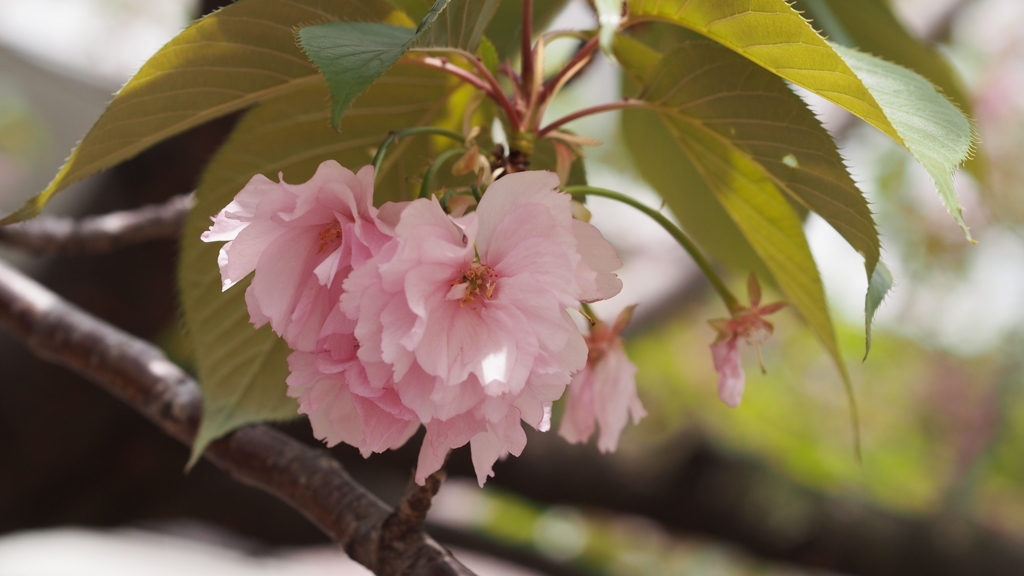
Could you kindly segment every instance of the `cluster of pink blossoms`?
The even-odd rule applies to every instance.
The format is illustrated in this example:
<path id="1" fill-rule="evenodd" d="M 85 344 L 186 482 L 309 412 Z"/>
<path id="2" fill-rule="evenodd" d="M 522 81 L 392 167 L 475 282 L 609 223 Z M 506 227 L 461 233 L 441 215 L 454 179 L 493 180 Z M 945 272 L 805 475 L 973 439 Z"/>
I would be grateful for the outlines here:
<path id="1" fill-rule="evenodd" d="M 610 329 L 599 323 L 586 339 L 566 311 L 617 294 L 622 284 L 613 272 L 622 265 L 613 248 L 592 225 L 572 218 L 570 196 L 557 192 L 558 176 L 547 171 L 509 174 L 490 186 L 475 210 L 460 216 L 448 215 L 434 198 L 373 206 L 373 169 L 368 165 L 356 174 L 329 160 L 304 184 L 292 185 L 257 175 L 216 218 L 204 241 L 227 241 L 219 255 L 224 290 L 256 271 L 245 297 L 252 322 L 258 327 L 266 323 L 291 346 L 289 395 L 297 398 L 317 437 L 332 445 L 343 442 L 357 447 L 365 456 L 403 445 L 422 424 L 426 429 L 415 478 L 420 482 L 441 467 L 449 450 L 469 443 L 480 485 L 491 475 L 494 462 L 508 454 L 519 455 L 527 442 L 521 421 L 545 432 L 550 426 L 552 404 L 571 386 L 560 434 L 572 442 L 585 442 L 600 424 L 599 448 L 613 451 L 630 413 L 635 421 L 644 415 L 635 391 L 634 373 L 617 336 L 623 320 Z"/>

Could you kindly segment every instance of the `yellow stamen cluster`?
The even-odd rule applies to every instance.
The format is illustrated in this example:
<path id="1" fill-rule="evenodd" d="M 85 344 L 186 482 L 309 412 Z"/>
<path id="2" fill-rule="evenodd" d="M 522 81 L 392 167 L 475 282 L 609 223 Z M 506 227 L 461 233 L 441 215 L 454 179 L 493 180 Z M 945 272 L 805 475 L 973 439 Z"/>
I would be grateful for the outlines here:
<path id="1" fill-rule="evenodd" d="M 318 249 L 318 253 L 323 252 L 328 246 L 341 238 L 342 234 L 341 224 L 336 221 L 321 231 L 318 235 L 319 242 Z"/>
<path id="2" fill-rule="evenodd" d="M 474 304 L 476 297 L 481 294 L 488 299 L 492 297 L 494 292 L 495 286 L 494 271 L 490 266 L 474 263 L 462 276 L 456 284 L 468 284 L 465 293 L 460 300 L 460 305 Z"/>

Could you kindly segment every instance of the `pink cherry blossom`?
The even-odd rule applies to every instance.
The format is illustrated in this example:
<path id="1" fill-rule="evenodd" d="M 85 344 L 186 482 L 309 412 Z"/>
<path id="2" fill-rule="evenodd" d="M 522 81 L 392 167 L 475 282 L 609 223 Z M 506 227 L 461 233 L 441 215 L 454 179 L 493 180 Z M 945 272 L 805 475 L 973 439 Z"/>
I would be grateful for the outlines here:
<path id="1" fill-rule="evenodd" d="M 635 375 L 638 370 L 627 357 L 620 335 L 628 323 L 634 308 L 632 306 L 622 311 L 611 327 L 597 320 L 586 339 L 589 351 L 586 367 L 572 377 L 565 410 L 559 429 L 559 434 L 568 441 L 574 443 L 585 443 L 594 433 L 596 420 L 601 429 L 598 439 L 598 448 L 603 452 L 615 451 L 622 430 L 631 416 L 634 424 L 647 415 L 636 393 Z"/>
<path id="2" fill-rule="evenodd" d="M 456 219 L 445 214 L 437 200 L 420 199 L 403 205 L 391 240 L 372 260 L 354 270 L 345 282 L 340 306 L 356 324 L 354 333 L 360 344 L 357 355 L 374 387 L 393 386 L 403 405 L 414 411 L 427 430 L 415 478 L 421 482 L 441 466 L 449 449 L 470 443 L 480 484 L 491 474 L 494 461 L 507 454 L 519 455 L 526 443 L 521 421 L 543 430 L 549 426 L 551 402 L 561 396 L 573 373 L 584 367 L 588 348 L 566 309 L 616 294 L 622 285 L 612 272 L 621 265 L 613 249 L 594 227 L 572 218 L 569 196 L 557 192 L 558 176 L 547 172 L 526 172 L 506 176 L 490 186 L 474 212 Z"/>
<path id="3" fill-rule="evenodd" d="M 351 268 L 369 259 L 390 237 L 378 228 L 372 202 L 373 168 L 367 165 L 356 175 L 332 160 L 320 165 L 314 176 L 302 185 L 276 182 L 257 174 L 213 220 L 214 224 L 202 237 L 205 242 L 225 241 L 218 259 L 225 291 L 255 270 L 256 274 L 245 293 L 251 322 L 258 328 L 269 321 L 274 331 L 285 339 L 293 350 L 311 351 L 315 349 L 323 324 L 340 297 L 343 279 Z"/>
<path id="4" fill-rule="evenodd" d="M 755 275 L 751 273 L 748 282 L 748 291 L 751 303 L 749 307 L 739 305 L 732 313 L 732 317 L 712 320 L 708 322 L 718 333 L 717 338 L 711 346 L 714 366 L 719 375 L 718 388 L 719 396 L 723 403 L 734 408 L 740 404 L 745 386 L 745 378 L 737 343 L 742 339 L 755 347 L 762 372 L 764 368 L 760 353 L 760 344 L 773 333 L 774 326 L 763 317 L 780 310 L 787 305 L 783 302 L 761 305 L 761 289 Z"/>
<path id="5" fill-rule="evenodd" d="M 364 457 L 403 445 L 419 427 L 420 423 L 413 411 L 404 406 L 393 387 L 375 387 L 371 385 L 363 367 L 356 356 L 358 344 L 350 331 L 343 328 L 321 340 L 321 349 L 318 353 L 293 352 L 289 357 L 288 395 L 299 400 L 299 412 L 308 415 L 315 436 L 330 446 L 343 442 L 358 448 Z"/>

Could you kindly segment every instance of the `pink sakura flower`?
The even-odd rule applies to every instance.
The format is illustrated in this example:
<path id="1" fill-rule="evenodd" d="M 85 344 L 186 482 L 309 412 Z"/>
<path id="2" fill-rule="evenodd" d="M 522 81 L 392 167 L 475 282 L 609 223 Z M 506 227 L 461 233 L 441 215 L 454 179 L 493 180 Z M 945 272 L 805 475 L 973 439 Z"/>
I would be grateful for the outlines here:
<path id="1" fill-rule="evenodd" d="M 559 429 L 559 434 L 571 443 L 585 443 L 595 431 L 595 420 L 601 429 L 598 439 L 598 448 L 603 452 L 611 452 L 616 449 L 620 434 L 631 415 L 634 424 L 647 415 L 636 393 L 635 375 L 638 369 L 627 357 L 620 335 L 630 320 L 635 306 L 630 306 L 621 312 L 611 327 L 600 321 L 596 321 L 586 339 L 589 351 L 586 367 L 574 375 L 570 384 L 565 411 Z"/>
<path id="2" fill-rule="evenodd" d="M 289 357 L 288 395 L 299 400 L 299 412 L 308 415 L 315 435 L 331 446 L 343 441 L 360 449 L 364 456 L 403 445 L 419 426 L 414 413 L 403 405 L 393 389 L 370 386 L 365 370 L 356 357 L 355 323 L 337 309 L 344 281 L 353 267 L 363 265 L 391 239 L 390 227 L 379 219 L 372 203 L 373 169 L 369 165 L 355 174 L 331 160 L 321 164 L 313 178 L 301 185 L 277 183 L 257 174 L 214 219 L 214 225 L 202 238 L 207 241 L 228 241 L 221 250 L 219 260 L 225 290 L 255 270 L 255 275 L 246 295 L 251 321 L 258 327 L 269 321 L 274 331 L 283 337 L 294 351 Z"/>
<path id="3" fill-rule="evenodd" d="M 392 386 L 373 386 L 356 354 L 359 346 L 353 334 L 354 322 L 338 312 L 331 314 L 323 328 L 318 353 L 294 352 L 288 358 L 290 374 L 287 380 L 289 396 L 298 399 L 300 406 L 299 412 L 307 414 L 315 436 L 330 446 L 343 442 L 358 448 L 364 457 L 403 445 L 419 428 L 420 423 L 414 412 L 405 406 Z"/>
<path id="4" fill-rule="evenodd" d="M 526 172 L 508 175 L 490 186 L 474 213 L 456 219 L 446 215 L 436 200 L 420 199 L 399 207 L 393 238 L 369 263 L 354 270 L 345 282 L 340 308 L 356 323 L 354 334 L 359 343 L 357 356 L 374 388 L 393 387 L 403 405 L 412 410 L 427 429 L 415 478 L 419 483 L 441 466 L 449 449 L 470 443 L 480 485 L 491 474 L 494 461 L 507 454 L 520 455 L 526 441 L 521 420 L 543 431 L 549 426 L 551 402 L 561 396 L 573 373 L 585 367 L 587 345 L 566 310 L 616 294 L 622 285 L 612 272 L 621 265 L 611 245 L 591 225 L 572 219 L 570 196 L 556 192 L 558 177 L 551 172 Z"/>
<path id="5" fill-rule="evenodd" d="M 717 338 L 711 346 L 714 366 L 719 375 L 718 388 L 719 397 L 727 405 L 734 408 L 740 404 L 745 386 L 745 378 L 738 349 L 738 341 L 742 339 L 755 347 L 761 369 L 765 370 L 760 351 L 760 344 L 772 334 L 775 327 L 763 317 L 780 310 L 787 305 L 784 301 L 760 306 L 761 289 L 755 275 L 751 273 L 748 282 L 748 291 L 751 303 L 749 307 L 739 306 L 732 313 L 732 317 L 709 320 L 709 324 L 718 332 Z"/>
<path id="6" fill-rule="evenodd" d="M 225 291 L 255 270 L 255 276 L 245 294 L 251 321 L 258 328 L 269 321 L 274 331 L 285 339 L 293 350 L 311 351 L 315 349 L 322 326 L 341 295 L 342 281 L 350 269 L 369 259 L 390 237 L 376 226 L 376 209 L 372 205 L 373 169 L 367 165 L 356 175 L 333 161 L 325 161 L 308 182 L 294 185 L 270 180 L 257 174 L 213 220 L 214 224 L 202 237 L 205 242 L 228 241 L 221 249 L 218 259 Z"/>

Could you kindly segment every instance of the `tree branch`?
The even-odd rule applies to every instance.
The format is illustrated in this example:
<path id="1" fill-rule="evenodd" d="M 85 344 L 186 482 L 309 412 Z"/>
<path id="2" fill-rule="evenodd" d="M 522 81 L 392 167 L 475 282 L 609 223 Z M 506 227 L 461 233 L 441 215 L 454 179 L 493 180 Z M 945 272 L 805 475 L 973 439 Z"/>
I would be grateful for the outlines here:
<path id="1" fill-rule="evenodd" d="M 155 240 L 177 238 L 194 199 L 191 193 L 174 197 L 164 203 L 146 206 L 137 209 L 113 212 L 105 215 L 88 217 L 78 220 L 64 217 L 42 216 L 26 222 L 0 227 L 0 242 L 38 253 L 68 255 L 110 252 L 123 247 Z"/>
<path id="2" fill-rule="evenodd" d="M 272 428 L 263 425 L 245 427 L 211 444 L 204 456 L 238 480 L 271 493 L 298 510 L 346 550 L 352 558 L 380 575 L 418 574 L 468 576 L 473 575 L 446 550 L 423 532 L 421 516 L 429 506 L 429 499 L 440 484 L 440 477 L 433 477 L 426 487 L 430 494 L 415 490 L 404 500 L 399 512 L 394 512 L 356 482 L 326 450 L 310 448 Z M 198 384 L 152 344 L 128 334 L 70 304 L 7 264 L 0 260 L 0 325 L 25 342 L 37 356 L 78 372 L 129 404 L 173 437 L 191 446 L 197 430 L 202 410 Z M 392 540 L 401 531 L 401 541 Z"/>

